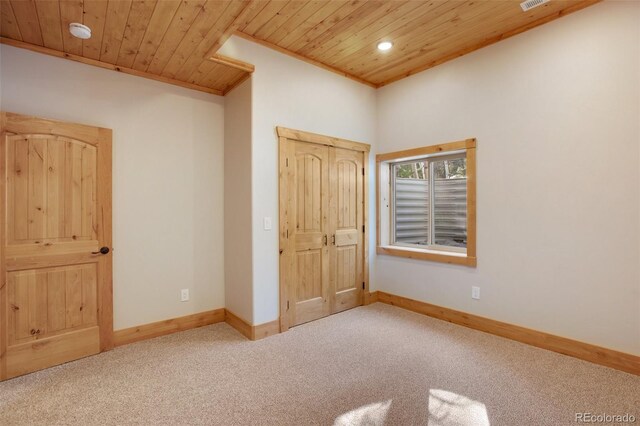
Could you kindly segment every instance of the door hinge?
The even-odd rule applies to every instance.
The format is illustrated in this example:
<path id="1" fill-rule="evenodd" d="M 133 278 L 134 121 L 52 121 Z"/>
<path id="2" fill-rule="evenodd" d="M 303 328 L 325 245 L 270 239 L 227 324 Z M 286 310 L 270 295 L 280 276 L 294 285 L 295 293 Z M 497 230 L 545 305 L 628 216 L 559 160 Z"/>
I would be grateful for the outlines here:
<path id="1" fill-rule="evenodd" d="M 362 170 L 362 174 L 364 177 L 365 173 L 365 170 L 363 166 Z"/>
<path id="2" fill-rule="evenodd" d="M 364 291 L 365 287 L 365 282 L 363 282 L 362 284 L 362 288 Z"/>
<path id="3" fill-rule="evenodd" d="M 286 308 L 288 312 L 290 305 L 288 300 L 287 303 L 287 308 Z"/>
<path id="4" fill-rule="evenodd" d="M 362 228 L 362 232 L 365 233 L 365 225 L 363 225 Z"/>

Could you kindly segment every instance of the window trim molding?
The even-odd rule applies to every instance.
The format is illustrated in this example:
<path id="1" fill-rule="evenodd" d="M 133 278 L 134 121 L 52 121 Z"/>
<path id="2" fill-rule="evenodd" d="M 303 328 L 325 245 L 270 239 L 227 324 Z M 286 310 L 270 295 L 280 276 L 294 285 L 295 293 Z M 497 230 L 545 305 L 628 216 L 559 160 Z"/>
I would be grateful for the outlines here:
<path id="1" fill-rule="evenodd" d="M 463 140 L 394 152 L 376 155 L 376 254 L 388 255 L 473 267 L 477 266 L 476 239 L 476 149 L 477 145 L 475 137 Z M 465 151 L 467 167 L 467 240 L 466 255 L 460 253 L 399 247 L 395 245 L 391 246 L 381 246 L 381 193 L 380 189 L 381 181 L 381 165 L 385 163 L 422 156 L 451 152 L 452 151 Z"/>

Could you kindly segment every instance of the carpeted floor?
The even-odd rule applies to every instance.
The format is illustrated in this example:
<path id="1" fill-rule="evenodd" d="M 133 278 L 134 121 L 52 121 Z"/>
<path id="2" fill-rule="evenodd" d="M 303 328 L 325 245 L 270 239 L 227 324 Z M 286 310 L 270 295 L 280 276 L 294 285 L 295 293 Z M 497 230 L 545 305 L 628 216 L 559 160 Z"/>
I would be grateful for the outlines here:
<path id="1" fill-rule="evenodd" d="M 224 323 L 133 344 L 99 355 L 0 383 L 0 424 L 157 425 L 425 425 L 575 425 L 575 412 L 615 415 L 629 413 L 640 423 L 640 377 L 610 369 L 429 318 L 387 305 L 377 303 L 294 328 L 289 332 L 252 343 Z"/>

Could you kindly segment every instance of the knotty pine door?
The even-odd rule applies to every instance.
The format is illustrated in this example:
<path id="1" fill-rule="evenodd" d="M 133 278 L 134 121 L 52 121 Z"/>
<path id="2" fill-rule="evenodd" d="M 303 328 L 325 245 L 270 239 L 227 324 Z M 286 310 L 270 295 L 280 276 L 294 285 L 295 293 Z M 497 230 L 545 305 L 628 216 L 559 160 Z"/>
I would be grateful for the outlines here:
<path id="1" fill-rule="evenodd" d="M 111 130 L 2 112 L 0 116 L 0 261 L 0 380 L 6 379 L 97 353 L 112 348 L 111 217 Z"/>
<path id="2" fill-rule="evenodd" d="M 364 270 L 364 206 L 364 164 L 366 152 L 281 137 L 280 166 L 281 296 L 281 328 L 284 329 L 362 305 L 365 285 Z"/>

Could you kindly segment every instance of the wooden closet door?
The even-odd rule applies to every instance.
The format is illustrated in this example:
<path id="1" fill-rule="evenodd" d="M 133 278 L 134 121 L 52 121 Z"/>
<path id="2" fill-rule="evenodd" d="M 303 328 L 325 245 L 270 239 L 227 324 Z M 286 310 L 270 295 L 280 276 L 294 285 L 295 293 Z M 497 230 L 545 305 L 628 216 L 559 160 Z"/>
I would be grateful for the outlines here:
<path id="1" fill-rule="evenodd" d="M 288 141 L 287 169 L 288 173 L 288 200 L 289 224 L 288 228 L 289 250 L 289 325 L 296 325 L 330 315 L 329 288 L 328 218 L 329 210 L 329 153 L 327 147 L 298 141 Z"/>
<path id="2" fill-rule="evenodd" d="M 363 162 L 364 156 L 362 152 L 338 148 L 330 148 L 330 174 L 331 178 L 330 191 L 331 196 L 330 217 L 330 224 L 332 239 L 330 248 L 331 294 L 331 312 L 334 313 L 362 305 L 364 290 L 364 278 L 363 274 L 364 262 L 363 252 L 364 230 L 364 175 Z"/>
<path id="3" fill-rule="evenodd" d="M 2 180 L 0 187 L 0 256 L 2 263 L 0 267 L 0 379 L 6 379 L 110 349 L 112 344 L 111 254 L 99 252 L 102 246 L 111 249 L 111 130 L 5 113 L 0 113 L 0 173 Z"/>

